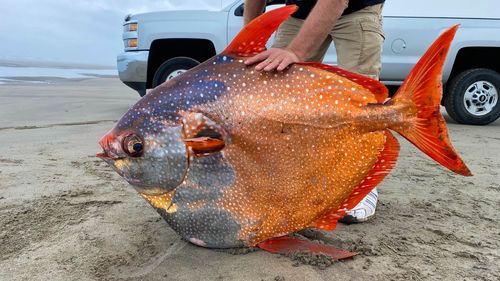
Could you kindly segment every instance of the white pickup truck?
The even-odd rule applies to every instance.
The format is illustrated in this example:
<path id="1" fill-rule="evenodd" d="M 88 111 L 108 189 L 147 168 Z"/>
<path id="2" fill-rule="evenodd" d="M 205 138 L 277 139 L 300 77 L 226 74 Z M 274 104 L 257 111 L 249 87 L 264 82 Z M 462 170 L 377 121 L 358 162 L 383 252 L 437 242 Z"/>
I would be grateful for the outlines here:
<path id="1" fill-rule="evenodd" d="M 385 42 L 383 48 L 381 81 L 387 85 L 400 85 L 419 58 L 443 30 L 457 23 L 461 24 L 448 56 L 444 69 L 443 78 L 445 92 L 442 102 L 450 116 L 459 123 L 482 125 L 491 123 L 500 117 L 500 2 L 496 0 L 457 1 L 451 0 L 436 1 L 432 0 L 409 1 L 403 0 L 388 0 L 384 7 L 384 20 Z M 118 55 L 117 61 L 120 79 L 127 85 L 138 91 L 142 97 L 147 89 L 155 87 L 163 82 L 180 74 L 222 51 L 238 33 L 243 24 L 243 0 L 238 0 L 219 11 L 163 11 L 129 15 L 125 18 L 123 38 L 125 46 L 124 52 Z M 335 65 L 336 61 L 335 50 L 332 45 L 325 58 L 324 63 Z M 268 1 L 267 9 L 272 9 L 283 4 L 283 0 Z"/>

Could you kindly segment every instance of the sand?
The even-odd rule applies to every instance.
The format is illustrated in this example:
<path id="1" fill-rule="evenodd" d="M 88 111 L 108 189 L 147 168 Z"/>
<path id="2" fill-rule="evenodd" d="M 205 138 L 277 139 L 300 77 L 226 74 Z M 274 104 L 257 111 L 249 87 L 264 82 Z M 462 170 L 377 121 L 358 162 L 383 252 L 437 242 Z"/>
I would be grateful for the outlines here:
<path id="1" fill-rule="evenodd" d="M 467 178 L 455 175 L 435 163 L 401 138 L 402 148 L 397 167 L 379 187 L 380 199 L 375 218 L 367 223 L 352 225 L 341 225 L 333 232 L 312 232 L 308 234 L 326 243 L 345 249 L 360 252 L 355 258 L 341 262 L 330 262 L 321 257 L 295 255 L 287 257 L 260 251 L 218 251 L 197 247 L 183 241 L 135 191 L 103 162 L 94 156 L 99 150 L 97 141 L 140 96 L 116 79 L 88 79 L 48 85 L 0 85 L 0 280 L 314 280 L 500 280 L 500 121 L 484 127 L 457 125 L 447 118 L 453 143 L 475 176 Z"/>

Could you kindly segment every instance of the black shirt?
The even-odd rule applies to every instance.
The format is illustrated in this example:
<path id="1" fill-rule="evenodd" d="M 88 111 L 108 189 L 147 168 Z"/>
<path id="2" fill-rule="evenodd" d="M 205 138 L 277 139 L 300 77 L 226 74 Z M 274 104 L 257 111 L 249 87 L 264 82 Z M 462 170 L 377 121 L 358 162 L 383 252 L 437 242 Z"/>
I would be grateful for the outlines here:
<path id="1" fill-rule="evenodd" d="M 299 19 L 305 19 L 316 4 L 317 0 L 286 0 L 286 4 L 289 5 L 294 4 L 298 6 L 298 9 L 292 16 Z M 386 2 L 383 0 L 350 0 L 347 8 L 344 10 L 343 15 L 346 15 L 362 9 L 366 7 Z"/>

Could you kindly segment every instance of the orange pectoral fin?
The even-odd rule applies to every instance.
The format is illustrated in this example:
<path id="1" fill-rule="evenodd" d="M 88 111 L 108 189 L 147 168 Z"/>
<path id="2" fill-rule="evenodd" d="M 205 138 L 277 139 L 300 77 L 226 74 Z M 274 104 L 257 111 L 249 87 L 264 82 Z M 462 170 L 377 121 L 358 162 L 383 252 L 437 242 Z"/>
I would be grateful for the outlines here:
<path id="1" fill-rule="evenodd" d="M 211 153 L 217 152 L 223 149 L 225 145 L 224 141 L 219 139 L 208 137 L 198 137 L 196 138 L 187 138 L 183 140 L 186 145 L 187 146 L 191 148 L 193 152 L 196 156 L 202 156 L 207 155 Z"/>
<path id="2" fill-rule="evenodd" d="M 183 127 L 183 140 L 187 147 L 188 146 L 195 156 L 205 156 L 211 153 L 218 152 L 224 148 L 226 144 L 227 136 L 226 132 L 216 123 L 201 113 L 194 113 L 185 113 L 182 119 Z"/>
<path id="3" fill-rule="evenodd" d="M 256 246 L 268 252 L 274 253 L 287 254 L 297 252 L 301 252 L 327 255 L 335 260 L 341 260 L 353 257 L 358 254 L 354 252 L 350 252 L 325 245 L 306 240 L 301 240 L 296 238 L 288 237 L 277 237 L 261 242 Z"/>

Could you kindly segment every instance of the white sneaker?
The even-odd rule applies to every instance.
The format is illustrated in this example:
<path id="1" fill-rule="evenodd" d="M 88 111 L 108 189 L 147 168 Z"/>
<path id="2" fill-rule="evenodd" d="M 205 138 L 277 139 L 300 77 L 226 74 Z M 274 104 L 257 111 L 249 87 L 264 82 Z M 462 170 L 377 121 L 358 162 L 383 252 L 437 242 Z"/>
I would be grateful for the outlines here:
<path id="1" fill-rule="evenodd" d="M 378 193 L 376 189 L 373 189 L 365 198 L 356 205 L 353 209 L 349 210 L 343 218 L 338 221 L 349 224 L 354 223 L 363 222 L 369 220 L 375 213 L 378 197 Z"/>

